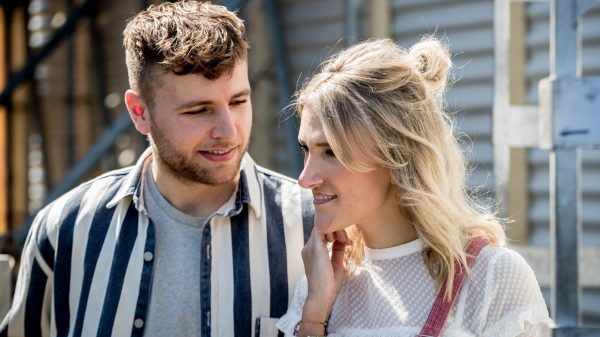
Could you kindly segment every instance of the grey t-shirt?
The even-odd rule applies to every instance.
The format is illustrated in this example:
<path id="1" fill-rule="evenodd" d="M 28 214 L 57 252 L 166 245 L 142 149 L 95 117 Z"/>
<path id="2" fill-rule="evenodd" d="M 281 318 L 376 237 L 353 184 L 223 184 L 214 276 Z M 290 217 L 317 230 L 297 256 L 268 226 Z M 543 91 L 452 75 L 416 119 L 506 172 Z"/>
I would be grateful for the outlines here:
<path id="1" fill-rule="evenodd" d="M 144 178 L 144 201 L 149 217 L 155 225 L 156 235 L 151 294 L 144 335 L 149 337 L 176 336 L 200 336 L 200 250 L 201 230 L 206 218 L 190 216 L 178 210 L 163 197 L 152 178 L 151 168 L 149 165 Z"/>

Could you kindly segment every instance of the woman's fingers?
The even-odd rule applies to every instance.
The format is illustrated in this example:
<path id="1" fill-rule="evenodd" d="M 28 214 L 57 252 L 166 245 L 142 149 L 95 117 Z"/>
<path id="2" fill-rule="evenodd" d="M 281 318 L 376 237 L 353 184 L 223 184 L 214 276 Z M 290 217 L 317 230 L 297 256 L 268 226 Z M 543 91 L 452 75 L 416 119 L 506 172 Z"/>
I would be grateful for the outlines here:
<path id="1" fill-rule="evenodd" d="M 333 232 L 333 237 L 335 240 L 346 244 L 350 242 L 350 240 L 344 228 L 343 230 Z"/>
<path id="2" fill-rule="evenodd" d="M 334 269 L 335 270 L 336 268 L 343 267 L 344 255 L 346 248 L 346 244 L 342 242 L 338 241 L 335 241 L 332 246 L 331 262 Z"/>

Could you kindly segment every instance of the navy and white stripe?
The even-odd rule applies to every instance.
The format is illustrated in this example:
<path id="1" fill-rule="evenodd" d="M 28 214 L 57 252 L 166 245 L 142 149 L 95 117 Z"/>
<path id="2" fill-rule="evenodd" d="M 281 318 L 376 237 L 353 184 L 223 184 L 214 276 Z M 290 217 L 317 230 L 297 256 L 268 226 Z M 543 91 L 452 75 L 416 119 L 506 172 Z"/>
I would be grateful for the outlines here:
<path id="1" fill-rule="evenodd" d="M 72 190 L 41 211 L 34 222 L 24 249 L 13 305 L 0 327 L 0 336 L 142 336 L 150 296 L 155 238 L 154 226 L 144 210 L 141 193 L 142 167 L 151 151 L 146 151 L 135 166 L 105 174 Z M 202 336 L 253 336 L 257 317 L 279 317 L 284 314 L 296 283 L 304 273 L 300 250 L 309 234 L 313 222 L 311 197 L 293 180 L 257 166 L 247 154 L 243 160 L 241 176 L 234 209 L 227 214 L 216 214 L 202 230 L 201 283 L 189 292 L 200 291 Z"/>

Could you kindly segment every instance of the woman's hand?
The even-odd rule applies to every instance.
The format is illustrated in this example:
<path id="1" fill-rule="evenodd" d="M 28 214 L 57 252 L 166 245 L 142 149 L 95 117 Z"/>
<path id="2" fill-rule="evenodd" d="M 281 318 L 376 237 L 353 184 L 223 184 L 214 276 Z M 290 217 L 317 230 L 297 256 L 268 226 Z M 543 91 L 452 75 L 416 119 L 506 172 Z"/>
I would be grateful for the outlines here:
<path id="1" fill-rule="evenodd" d="M 346 248 L 352 243 L 344 230 L 323 234 L 314 229 L 313 230 L 310 238 L 302 251 L 302 255 L 308 284 L 308 294 L 303 309 L 302 319 L 323 322 L 327 320 L 337 296 L 341 288 L 347 272 L 344 263 L 344 255 Z M 328 253 L 327 244 L 328 242 L 333 242 L 331 258 Z M 302 324 L 301 331 L 319 327 L 308 326 L 308 324 Z"/>

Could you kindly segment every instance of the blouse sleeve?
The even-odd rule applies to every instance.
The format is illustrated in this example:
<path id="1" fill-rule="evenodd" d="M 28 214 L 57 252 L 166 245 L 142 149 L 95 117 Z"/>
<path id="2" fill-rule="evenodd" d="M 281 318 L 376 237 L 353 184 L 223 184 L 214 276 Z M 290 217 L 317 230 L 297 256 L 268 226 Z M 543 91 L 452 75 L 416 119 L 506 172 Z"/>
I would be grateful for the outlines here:
<path id="1" fill-rule="evenodd" d="M 303 276 L 301 280 L 297 284 L 292 300 L 285 315 L 280 318 L 277 324 L 277 328 L 284 333 L 286 337 L 292 337 L 294 328 L 297 323 L 301 318 L 303 307 L 306 299 L 307 293 L 307 281 L 306 276 Z"/>
<path id="2" fill-rule="evenodd" d="M 511 250 L 503 249 L 503 252 L 492 261 L 487 278 L 484 300 L 484 304 L 482 308 L 482 324 L 484 336 L 516 336 L 527 337 L 550 336 L 550 327 L 554 324 L 550 318 L 536 278 L 531 268 L 519 254 Z"/>

